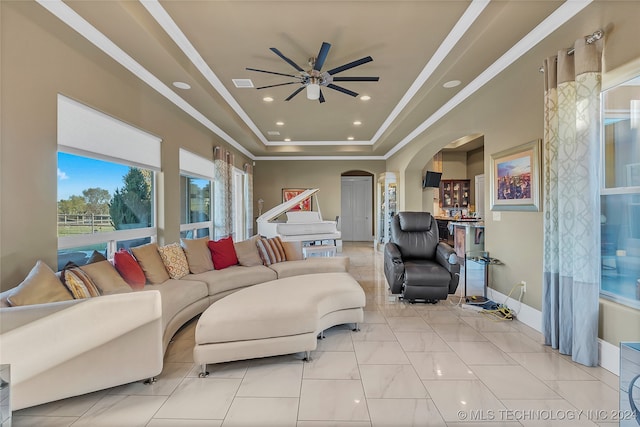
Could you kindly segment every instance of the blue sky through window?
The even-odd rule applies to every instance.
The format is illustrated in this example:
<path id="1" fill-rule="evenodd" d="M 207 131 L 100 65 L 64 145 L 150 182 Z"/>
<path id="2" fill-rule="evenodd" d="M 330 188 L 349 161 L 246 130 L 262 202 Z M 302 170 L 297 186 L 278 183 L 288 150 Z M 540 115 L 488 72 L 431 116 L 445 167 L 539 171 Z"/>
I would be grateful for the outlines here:
<path id="1" fill-rule="evenodd" d="M 57 196 L 57 200 L 65 200 L 74 195 L 81 196 L 83 190 L 97 187 L 107 189 L 112 196 L 116 188 L 122 188 L 124 185 L 123 178 L 129 170 L 129 166 L 75 155 L 61 152 L 58 152 L 57 183 L 58 192 Z"/>

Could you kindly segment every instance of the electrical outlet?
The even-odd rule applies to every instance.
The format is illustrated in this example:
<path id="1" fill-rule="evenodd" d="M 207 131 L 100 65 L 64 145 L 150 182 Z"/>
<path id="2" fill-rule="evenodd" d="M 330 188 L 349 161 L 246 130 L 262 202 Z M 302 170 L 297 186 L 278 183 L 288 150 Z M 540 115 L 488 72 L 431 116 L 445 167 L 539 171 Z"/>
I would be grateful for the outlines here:
<path id="1" fill-rule="evenodd" d="M 526 293 L 526 281 L 522 280 L 520 283 L 522 287 L 522 292 L 525 293 Z"/>

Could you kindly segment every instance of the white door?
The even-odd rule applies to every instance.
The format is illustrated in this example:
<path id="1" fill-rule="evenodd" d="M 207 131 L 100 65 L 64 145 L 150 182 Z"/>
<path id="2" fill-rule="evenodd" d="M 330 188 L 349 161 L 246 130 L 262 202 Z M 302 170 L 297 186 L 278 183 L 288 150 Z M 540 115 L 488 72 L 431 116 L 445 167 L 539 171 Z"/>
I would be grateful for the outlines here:
<path id="1" fill-rule="evenodd" d="M 341 188 L 341 224 L 342 240 L 347 241 L 370 241 L 373 239 L 372 232 L 372 177 L 368 176 L 347 176 L 342 177 Z"/>
<path id="2" fill-rule="evenodd" d="M 485 218 L 485 197 L 484 174 L 475 176 L 475 209 L 477 213 L 480 218 Z"/>

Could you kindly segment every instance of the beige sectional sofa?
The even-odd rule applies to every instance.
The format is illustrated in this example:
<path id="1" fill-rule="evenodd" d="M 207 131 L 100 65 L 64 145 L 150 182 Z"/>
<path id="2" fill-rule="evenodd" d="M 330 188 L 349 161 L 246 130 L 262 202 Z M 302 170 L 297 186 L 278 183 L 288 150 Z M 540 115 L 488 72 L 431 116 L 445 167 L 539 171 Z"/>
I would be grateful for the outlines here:
<path id="1" fill-rule="evenodd" d="M 349 265 L 348 257 L 331 257 L 277 262 L 268 266 L 262 265 L 247 266 L 236 265 L 220 270 L 212 270 L 195 274 L 191 273 L 179 279 L 170 279 L 158 284 L 146 284 L 143 290 L 67 301 L 9 307 L 6 300 L 13 290 L 0 293 L 0 363 L 11 364 L 11 391 L 12 409 L 15 410 L 153 377 L 161 372 L 164 353 L 174 334 L 188 321 L 203 312 L 214 302 L 240 289 L 279 278 L 322 272 L 347 272 Z"/>

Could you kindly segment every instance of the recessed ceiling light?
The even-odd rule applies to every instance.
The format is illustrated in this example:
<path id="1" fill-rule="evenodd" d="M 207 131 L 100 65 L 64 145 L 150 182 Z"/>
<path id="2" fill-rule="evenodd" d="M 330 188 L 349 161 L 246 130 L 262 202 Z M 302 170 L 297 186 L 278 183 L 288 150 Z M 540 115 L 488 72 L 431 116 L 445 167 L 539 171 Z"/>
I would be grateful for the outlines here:
<path id="1" fill-rule="evenodd" d="M 289 138 L 285 138 L 284 140 L 285 142 L 289 142 L 292 140 Z"/>
<path id="2" fill-rule="evenodd" d="M 263 100 L 265 102 L 273 102 L 274 100 L 274 98 L 267 96 L 268 97 L 264 97 Z"/>
<path id="3" fill-rule="evenodd" d="M 187 90 L 191 88 L 192 87 L 188 84 L 184 82 L 178 81 L 176 81 L 172 83 L 174 87 L 181 89 Z"/>
<path id="4" fill-rule="evenodd" d="M 360 97 L 360 100 L 365 101 L 367 101 L 371 99 L 371 97 L 367 95 L 364 95 Z"/>
<path id="5" fill-rule="evenodd" d="M 278 126 L 283 126 L 284 124 L 285 123 L 281 121 L 277 121 L 275 124 Z"/>
<path id="6" fill-rule="evenodd" d="M 444 88 L 453 88 L 458 86 L 462 83 L 461 82 L 460 80 L 450 80 L 452 81 L 445 82 L 443 85 Z"/>
<path id="7" fill-rule="evenodd" d="M 354 137 L 353 136 L 349 136 L 347 139 L 347 140 L 352 141 L 354 140 Z"/>
<path id="8" fill-rule="evenodd" d="M 362 122 L 360 121 L 355 121 L 354 120 L 353 125 L 358 126 L 362 124 Z"/>

